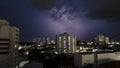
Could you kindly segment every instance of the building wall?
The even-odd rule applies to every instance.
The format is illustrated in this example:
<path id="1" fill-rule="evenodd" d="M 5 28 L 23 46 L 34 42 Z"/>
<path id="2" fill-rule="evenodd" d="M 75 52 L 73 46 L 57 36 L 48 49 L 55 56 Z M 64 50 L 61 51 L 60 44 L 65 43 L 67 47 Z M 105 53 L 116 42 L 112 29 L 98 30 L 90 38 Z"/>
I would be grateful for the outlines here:
<path id="1" fill-rule="evenodd" d="M 86 54 L 82 55 L 82 65 L 85 66 L 83 65 L 93 64 L 94 62 L 94 54 Z"/>
<path id="2" fill-rule="evenodd" d="M 116 53 L 103 53 L 97 54 L 98 57 L 97 58 L 98 64 L 100 64 L 112 61 L 120 60 L 120 57 L 119 52 L 114 52 Z"/>
<path id="3" fill-rule="evenodd" d="M 80 68 L 83 66 L 90 64 L 93 64 L 95 60 L 94 59 L 94 54 L 74 54 L 74 64 Z"/>
<path id="4" fill-rule="evenodd" d="M 0 26 L 4 26 L 2 25 L 6 26 L 10 24 L 9 23 L 8 21 L 4 19 L 0 19 Z"/>
<path id="5" fill-rule="evenodd" d="M 1 40 L 3 38 L 9 38 L 9 30 L 10 26 L 1 26 L 0 31 L 0 36 Z"/>
<path id="6" fill-rule="evenodd" d="M 98 64 L 100 64 L 104 63 L 115 60 L 116 55 L 115 57 L 114 53 L 105 53 L 103 54 L 97 54 L 98 58 L 97 56 Z"/>
<path id="7" fill-rule="evenodd" d="M 0 68 L 9 68 L 9 65 L 8 56 L 9 58 L 8 54 L 4 54 L 0 55 Z"/>
<path id="8" fill-rule="evenodd" d="M 90 64 L 95 64 L 93 65 L 100 64 L 107 63 L 111 61 L 115 61 L 120 60 L 120 52 L 115 52 L 111 53 L 90 53 L 86 54 L 88 53 L 74 54 L 74 64 L 80 68 L 83 66 Z"/>
<path id="9" fill-rule="evenodd" d="M 68 34 L 69 33 L 62 33 L 64 34 L 60 34 L 56 36 L 56 45 L 57 43 L 56 49 L 58 53 L 74 53 L 76 49 L 76 37 Z"/>
<path id="10" fill-rule="evenodd" d="M 18 45 L 19 41 L 19 29 L 16 27 L 11 27 L 10 30 L 10 45 L 9 49 L 10 47 L 9 52 L 10 52 L 9 55 L 10 60 L 9 61 L 11 62 L 10 66 L 13 67 L 14 66 L 15 67 L 17 63 L 17 52 L 15 46 L 16 45 Z"/>
<path id="11" fill-rule="evenodd" d="M 3 65 L 8 66 L 8 68 L 14 68 L 15 66 L 15 58 L 16 54 L 15 45 L 17 45 L 19 41 L 19 28 L 10 26 L 9 25 L 7 21 L 2 21 L 4 20 L 1 21 L 0 19 L 0 57 L 2 58 L 4 56 L 8 56 L 3 58 L 5 59 L 0 59 L 0 61 L 4 61 L 3 60 L 7 62 L 9 62 L 5 65 L 4 63 L 0 63 L 0 65 L 2 65 L 5 66 Z M 6 66 L 5 68 L 7 68 Z"/>
<path id="12" fill-rule="evenodd" d="M 75 66 L 78 66 L 80 68 L 82 67 L 82 55 L 80 54 L 74 54 L 74 62 Z"/>

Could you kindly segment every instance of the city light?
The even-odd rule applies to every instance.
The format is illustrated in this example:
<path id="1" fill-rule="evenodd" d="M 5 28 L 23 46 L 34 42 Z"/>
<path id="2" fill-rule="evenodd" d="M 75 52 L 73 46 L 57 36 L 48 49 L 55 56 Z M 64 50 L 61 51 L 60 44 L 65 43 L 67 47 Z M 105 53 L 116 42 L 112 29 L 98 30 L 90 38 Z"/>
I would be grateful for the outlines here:
<path id="1" fill-rule="evenodd" d="M 19 45 L 18 50 L 21 50 L 23 48 L 20 46 Z"/>
<path id="2" fill-rule="evenodd" d="M 21 68 L 26 64 L 30 62 L 28 61 L 22 61 L 21 63 L 20 61 L 19 67 Z"/>

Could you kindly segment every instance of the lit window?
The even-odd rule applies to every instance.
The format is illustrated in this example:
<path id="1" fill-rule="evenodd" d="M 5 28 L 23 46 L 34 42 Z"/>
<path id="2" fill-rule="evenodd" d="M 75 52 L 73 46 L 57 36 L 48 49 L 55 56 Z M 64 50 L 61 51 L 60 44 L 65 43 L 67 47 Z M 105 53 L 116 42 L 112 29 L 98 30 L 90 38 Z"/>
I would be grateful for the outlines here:
<path id="1" fill-rule="evenodd" d="M 66 45 L 64 45 L 64 48 L 66 48 Z"/>
<path id="2" fill-rule="evenodd" d="M 70 36 L 68 38 L 70 41 Z"/>
<path id="3" fill-rule="evenodd" d="M 61 48 L 61 43 L 59 43 L 59 48 Z"/>
<path id="4" fill-rule="evenodd" d="M 17 46 L 18 45 L 15 45 L 15 49 Z"/>
<path id="5" fill-rule="evenodd" d="M 59 40 L 61 40 L 61 37 L 59 37 Z"/>
<path id="6" fill-rule="evenodd" d="M 64 36 L 64 39 L 66 39 L 66 36 Z"/>
<path id="7" fill-rule="evenodd" d="M 66 50 L 63 51 L 66 52 Z"/>
<path id="8" fill-rule="evenodd" d="M 70 50 L 71 50 L 71 47 L 67 48 Z"/>
<path id="9" fill-rule="evenodd" d="M 19 48 L 18 46 L 18 50 L 21 50 L 22 49 L 21 45 Z"/>
<path id="10" fill-rule="evenodd" d="M 64 40 L 64 44 L 66 44 L 66 40 Z"/>

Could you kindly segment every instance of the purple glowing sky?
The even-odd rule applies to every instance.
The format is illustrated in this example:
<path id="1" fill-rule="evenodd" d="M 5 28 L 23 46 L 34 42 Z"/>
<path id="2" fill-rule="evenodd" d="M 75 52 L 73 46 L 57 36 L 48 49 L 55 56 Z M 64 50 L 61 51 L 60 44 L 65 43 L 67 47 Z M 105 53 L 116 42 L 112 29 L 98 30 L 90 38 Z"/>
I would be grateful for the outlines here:
<path id="1" fill-rule="evenodd" d="M 20 38 L 21 36 L 21 41 L 25 41 L 30 40 L 33 38 L 38 37 L 49 36 L 53 39 L 55 36 L 57 34 L 65 32 L 76 35 L 79 40 L 90 40 L 94 37 L 101 33 L 106 35 L 112 38 L 116 38 L 119 39 L 120 37 L 120 30 L 117 29 L 120 29 L 120 12 L 119 14 L 120 9 L 119 5 L 120 1 L 116 0 L 102 0 L 98 1 L 94 0 L 9 0 L 0 0 L 0 10 L 1 8 L 0 14 L 0 18 L 3 19 L 3 18 L 7 19 L 10 23 L 11 25 L 19 27 L 21 31 Z"/>

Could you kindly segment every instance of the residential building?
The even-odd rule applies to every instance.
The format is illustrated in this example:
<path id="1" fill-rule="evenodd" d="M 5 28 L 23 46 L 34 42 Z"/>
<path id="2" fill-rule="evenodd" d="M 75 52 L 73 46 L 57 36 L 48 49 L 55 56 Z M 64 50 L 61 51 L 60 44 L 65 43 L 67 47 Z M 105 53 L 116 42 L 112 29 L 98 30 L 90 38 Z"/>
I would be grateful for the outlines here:
<path id="1" fill-rule="evenodd" d="M 59 53 L 74 53 L 76 49 L 76 36 L 72 35 L 69 34 L 65 32 L 65 33 L 57 35 L 56 36 L 56 51 Z"/>
<path id="2" fill-rule="evenodd" d="M 50 38 L 48 36 L 44 36 L 46 37 L 43 37 L 43 43 L 44 45 L 49 44 L 50 44 Z"/>
<path id="3" fill-rule="evenodd" d="M 108 39 L 110 38 L 105 36 L 101 34 L 97 36 L 97 38 L 96 36 L 94 40 L 97 44 L 102 45 L 109 44 L 110 40 Z"/>
<path id="4" fill-rule="evenodd" d="M 0 58 L 1 56 L 0 61 L 0 65 L 2 65 L 1 68 L 15 68 L 17 64 L 17 51 L 16 51 L 19 40 L 19 28 L 10 26 L 8 21 L 3 19 L 1 19 L 0 22 Z"/>

